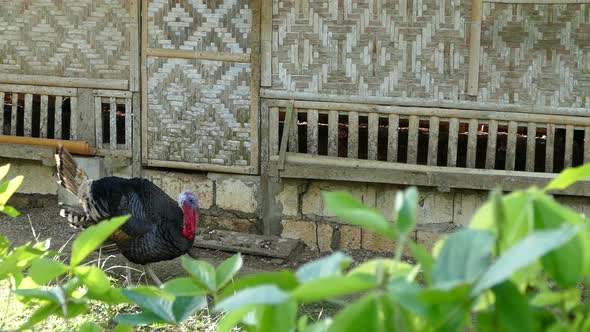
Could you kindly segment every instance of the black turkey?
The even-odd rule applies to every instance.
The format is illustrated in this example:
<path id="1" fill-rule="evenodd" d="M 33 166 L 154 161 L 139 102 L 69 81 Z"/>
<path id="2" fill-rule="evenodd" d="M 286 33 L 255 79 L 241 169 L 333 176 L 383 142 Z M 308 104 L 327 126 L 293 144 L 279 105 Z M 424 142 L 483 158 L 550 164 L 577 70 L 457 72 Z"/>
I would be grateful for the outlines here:
<path id="1" fill-rule="evenodd" d="M 109 239 L 120 253 L 133 263 L 144 265 L 147 271 L 157 284 L 162 284 L 148 264 L 173 259 L 184 254 L 189 254 L 194 241 L 195 232 L 199 222 L 199 204 L 196 195 L 189 191 L 181 192 L 177 203 L 161 189 L 149 180 L 140 178 L 127 179 L 111 176 L 98 179 L 90 179 L 66 150 L 61 145 L 56 155 L 58 183 L 79 199 L 81 207 L 76 207 L 63 205 L 62 216 L 67 217 L 72 226 L 83 229 L 104 220 L 119 216 L 130 214 L 132 216 Z"/>

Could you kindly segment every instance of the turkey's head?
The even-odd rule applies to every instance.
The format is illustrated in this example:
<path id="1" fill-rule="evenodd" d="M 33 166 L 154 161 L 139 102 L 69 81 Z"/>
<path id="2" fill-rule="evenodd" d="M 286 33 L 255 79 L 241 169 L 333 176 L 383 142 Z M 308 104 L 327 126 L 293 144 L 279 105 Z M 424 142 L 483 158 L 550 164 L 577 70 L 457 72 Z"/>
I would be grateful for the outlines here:
<path id="1" fill-rule="evenodd" d="M 178 201 L 179 205 L 183 211 L 184 227 L 182 233 L 184 237 L 190 240 L 194 239 L 195 232 L 197 227 L 199 223 L 199 203 L 198 199 L 194 193 L 189 191 L 185 191 L 180 194 Z"/>

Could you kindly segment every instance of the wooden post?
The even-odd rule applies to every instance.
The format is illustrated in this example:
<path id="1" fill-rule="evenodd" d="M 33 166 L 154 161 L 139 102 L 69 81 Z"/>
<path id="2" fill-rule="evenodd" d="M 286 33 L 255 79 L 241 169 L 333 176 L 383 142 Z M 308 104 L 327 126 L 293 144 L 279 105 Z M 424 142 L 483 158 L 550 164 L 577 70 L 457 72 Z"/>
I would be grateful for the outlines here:
<path id="1" fill-rule="evenodd" d="M 378 148 L 378 137 L 379 115 L 375 113 L 371 113 L 368 117 L 368 160 L 377 160 Z"/>
<path id="2" fill-rule="evenodd" d="M 535 166 L 535 159 L 536 137 L 536 124 L 531 122 L 527 126 L 527 142 L 526 165 L 526 172 L 534 172 Z"/>
<path id="3" fill-rule="evenodd" d="M 47 138 L 48 128 L 48 96 L 46 95 L 41 95 L 41 99 L 40 118 L 40 137 L 45 138 Z"/>
<path id="4" fill-rule="evenodd" d="M 547 124 L 546 143 L 546 159 L 545 172 L 549 173 L 553 173 L 554 153 L 554 144 L 555 130 L 555 126 L 551 124 Z"/>
<path id="5" fill-rule="evenodd" d="M 307 154 L 318 154 L 318 124 L 319 118 L 318 111 L 313 109 L 307 111 Z"/>
<path id="6" fill-rule="evenodd" d="M 573 125 L 567 125 L 566 128 L 565 146 L 564 157 L 564 168 L 567 168 L 572 167 L 573 149 L 573 143 L 574 129 Z"/>
<path id="7" fill-rule="evenodd" d="M 473 96 L 477 96 L 478 94 L 479 79 L 480 57 L 481 29 L 483 9 L 483 0 L 472 0 L 472 13 L 470 30 L 469 51 L 469 62 L 468 83 L 467 94 Z"/>
<path id="8" fill-rule="evenodd" d="M 398 158 L 398 139 L 399 117 L 397 114 L 390 114 L 388 121 L 388 156 L 387 160 L 390 162 L 397 162 Z"/>
<path id="9" fill-rule="evenodd" d="M 272 12 L 273 0 L 261 0 L 262 4 L 261 13 L 261 49 L 260 53 L 261 71 L 261 86 L 266 87 L 270 87 L 272 83 Z"/>
<path id="10" fill-rule="evenodd" d="M 54 138 L 57 139 L 62 139 L 62 113 L 63 97 L 58 95 L 55 99 L 55 104 L 54 125 Z"/>
<path id="11" fill-rule="evenodd" d="M 409 119 L 408 140 L 407 149 L 407 164 L 417 164 L 418 146 L 418 139 L 419 117 L 417 116 L 410 116 Z"/>
<path id="12" fill-rule="evenodd" d="M 71 132 L 75 132 L 74 139 L 89 142 L 91 147 L 96 147 L 96 132 L 95 109 L 94 111 L 95 103 L 93 89 L 78 89 L 78 97 L 76 102 L 77 106 L 76 107 L 72 106 L 71 114 L 72 116 L 71 127 Z M 74 104 L 74 98 L 72 98 L 72 104 Z M 75 128 L 74 127 L 74 123 L 76 123 Z"/>
<path id="13" fill-rule="evenodd" d="M 428 165 L 433 166 L 437 166 L 438 149 L 439 133 L 439 129 L 440 121 L 438 117 L 430 117 L 429 124 L 429 131 L 428 154 Z"/>
<path id="14" fill-rule="evenodd" d="M 29 93 L 28 92 L 25 96 L 24 123 L 23 121 L 24 127 L 24 136 L 29 137 L 33 136 L 32 135 L 32 100 L 33 95 Z M 3 109 L 0 110 L 3 114 Z"/>
<path id="15" fill-rule="evenodd" d="M 468 136 L 467 154 L 466 167 L 469 168 L 475 168 L 476 161 L 477 141 L 478 128 L 478 123 L 477 119 L 472 119 L 469 121 Z"/>
<path id="16" fill-rule="evenodd" d="M 514 170 L 515 168 L 516 147 L 517 137 L 517 122 L 513 121 L 509 121 L 508 127 L 507 148 L 506 157 L 505 170 Z"/>
<path id="17" fill-rule="evenodd" d="M 16 136 L 17 134 L 17 117 L 18 97 L 18 93 L 12 93 L 12 97 L 11 101 L 12 105 L 11 112 L 11 135 Z"/>
<path id="18" fill-rule="evenodd" d="M 278 170 L 284 169 L 284 165 L 287 149 L 289 137 L 289 131 L 291 130 L 292 122 L 291 120 L 294 112 L 293 107 L 294 102 L 292 101 L 290 105 L 287 108 L 284 120 L 283 133 L 282 138 L 280 144 L 279 161 L 278 166 Z"/>
<path id="19" fill-rule="evenodd" d="M 449 120 L 449 131 L 447 165 L 449 167 L 455 167 L 456 165 L 457 159 L 458 139 L 459 121 L 456 117 Z"/>
<path id="20" fill-rule="evenodd" d="M 338 111 L 329 111 L 328 116 L 328 156 L 338 156 L 338 128 L 339 124 L 338 117 Z"/>
<path id="21" fill-rule="evenodd" d="M 498 124 L 497 120 L 490 120 L 488 126 L 488 136 L 486 154 L 486 169 L 494 169 L 496 160 L 496 154 L 497 134 Z"/>
<path id="22" fill-rule="evenodd" d="M 272 156 L 277 155 L 279 151 L 279 107 L 269 107 L 269 154 Z"/>
<path id="23" fill-rule="evenodd" d="M 358 144 L 359 136 L 358 131 L 359 127 L 358 112 L 350 112 L 348 116 L 348 139 L 347 154 L 348 158 L 352 158 L 357 159 L 358 157 Z"/>

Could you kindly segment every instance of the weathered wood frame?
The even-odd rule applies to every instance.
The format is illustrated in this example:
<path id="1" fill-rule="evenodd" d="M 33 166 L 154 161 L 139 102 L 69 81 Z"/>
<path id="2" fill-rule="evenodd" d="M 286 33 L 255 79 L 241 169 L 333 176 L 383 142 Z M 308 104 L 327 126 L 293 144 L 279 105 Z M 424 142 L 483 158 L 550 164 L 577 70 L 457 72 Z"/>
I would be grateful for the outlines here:
<path id="1" fill-rule="evenodd" d="M 586 138 L 590 136 L 590 118 L 573 116 L 566 110 L 554 110 L 554 114 L 538 114 L 527 112 L 474 110 L 428 107 L 355 104 L 345 103 L 276 99 L 263 99 L 263 108 L 268 114 L 268 136 L 264 138 L 268 145 L 269 175 L 275 177 L 323 179 L 421 185 L 475 189 L 492 189 L 499 185 L 508 190 L 543 184 L 555 177 L 553 173 L 554 136 L 556 127 L 565 129 L 565 152 L 564 167 L 572 166 L 573 130 L 584 130 Z M 527 142 L 533 142 L 537 128 L 547 128 L 545 173 L 534 172 L 535 145 L 527 144 L 525 171 L 515 171 L 516 139 L 518 126 L 527 128 Z M 418 165 L 416 161 L 419 120 L 429 121 L 432 129 L 428 137 L 428 156 L 427 165 Z M 449 123 L 448 155 L 446 167 L 438 166 L 435 153 L 438 145 L 438 123 L 444 120 Z M 485 169 L 475 169 L 477 127 L 483 124 L 488 125 L 490 134 L 486 149 Z M 376 161 L 378 117 L 389 117 L 387 161 Z M 348 114 L 348 158 L 337 158 L 337 129 L 338 114 Z M 494 170 L 498 125 L 507 126 L 507 146 L 505 170 Z M 466 168 L 456 168 L 458 129 L 460 123 L 469 123 Z M 408 119 L 408 151 L 406 163 L 397 163 L 398 124 L 400 117 Z M 358 121 L 359 115 L 368 117 L 368 160 L 358 160 Z M 307 153 L 298 153 L 296 132 L 293 128 L 298 113 L 307 113 Z M 317 155 L 318 147 L 318 112 L 328 114 L 328 156 Z M 576 195 L 590 196 L 590 189 L 576 187 L 569 192 Z M 282 138 L 279 142 L 279 111 L 285 112 Z M 590 161 L 590 147 L 584 146 L 584 162 Z M 405 172 L 405 175 L 384 175 L 388 172 Z M 328 170 L 330 163 L 335 170 Z"/>
<path id="2" fill-rule="evenodd" d="M 146 166 L 155 167 L 184 169 L 244 174 L 259 174 L 260 149 L 259 144 L 259 121 L 260 67 L 260 50 L 261 2 L 266 0 L 251 0 L 252 16 L 252 33 L 251 54 L 235 54 L 223 52 L 208 52 L 148 48 L 148 1 L 142 1 L 141 16 L 142 33 L 141 40 L 141 54 L 142 96 L 141 133 L 142 139 L 141 150 L 142 164 Z M 249 63 L 251 67 L 250 92 L 251 101 L 250 110 L 251 145 L 249 166 L 231 166 L 150 159 L 148 155 L 148 100 L 147 81 L 148 83 L 147 63 L 148 57 L 160 57 L 209 60 L 218 61 Z"/>

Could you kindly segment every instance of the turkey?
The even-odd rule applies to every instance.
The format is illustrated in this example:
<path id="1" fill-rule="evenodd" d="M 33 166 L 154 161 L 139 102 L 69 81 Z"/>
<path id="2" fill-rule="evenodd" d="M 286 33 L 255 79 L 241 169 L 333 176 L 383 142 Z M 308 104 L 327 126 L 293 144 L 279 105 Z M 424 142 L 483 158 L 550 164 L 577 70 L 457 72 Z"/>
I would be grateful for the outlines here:
<path id="1" fill-rule="evenodd" d="M 191 255 L 190 250 L 194 242 L 195 232 L 199 222 L 199 203 L 195 193 L 188 191 L 182 192 L 176 202 L 150 180 L 139 178 L 128 179 L 111 176 L 93 180 L 89 178 L 63 146 L 59 146 L 56 158 L 58 183 L 79 199 L 81 207 L 62 205 L 61 215 L 68 218 L 69 224 L 78 229 L 83 229 L 104 220 L 123 215 L 131 215 L 124 225 L 114 232 L 109 239 L 123 256 L 131 262 L 143 265 L 156 284 L 162 284 L 148 264 L 156 262 L 170 260 L 185 254 Z"/>

